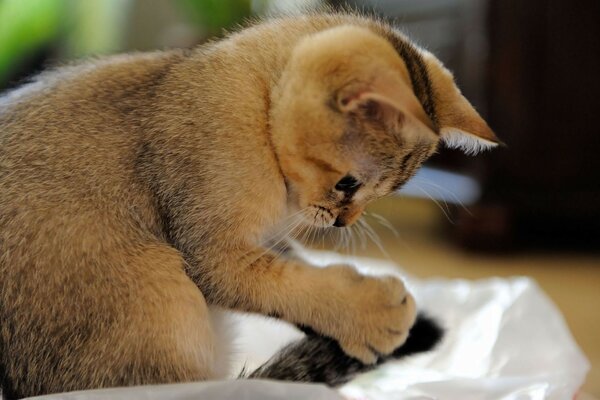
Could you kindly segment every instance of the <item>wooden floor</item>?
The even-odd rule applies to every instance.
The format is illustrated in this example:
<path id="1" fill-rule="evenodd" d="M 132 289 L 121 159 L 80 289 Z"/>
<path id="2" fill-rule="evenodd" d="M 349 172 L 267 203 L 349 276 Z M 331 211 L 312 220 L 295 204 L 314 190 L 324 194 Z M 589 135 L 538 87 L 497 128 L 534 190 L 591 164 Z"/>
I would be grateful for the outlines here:
<path id="1" fill-rule="evenodd" d="M 373 217 L 367 219 L 379 235 L 387 255 L 372 243 L 365 248 L 358 245 L 355 251 L 357 255 L 392 259 L 410 273 L 420 277 L 441 277 L 475 279 L 496 276 L 506 276 L 525 275 L 534 278 L 561 310 L 577 342 L 593 365 L 583 390 L 590 394 L 600 398 L 600 255 L 553 252 L 523 252 L 493 256 L 467 253 L 452 245 L 448 238 L 439 234 L 439 227 L 445 218 L 438 207 L 429 201 L 403 198 L 383 199 L 368 209 L 390 220 L 397 231 L 399 238 L 388 229 L 377 223 Z"/>

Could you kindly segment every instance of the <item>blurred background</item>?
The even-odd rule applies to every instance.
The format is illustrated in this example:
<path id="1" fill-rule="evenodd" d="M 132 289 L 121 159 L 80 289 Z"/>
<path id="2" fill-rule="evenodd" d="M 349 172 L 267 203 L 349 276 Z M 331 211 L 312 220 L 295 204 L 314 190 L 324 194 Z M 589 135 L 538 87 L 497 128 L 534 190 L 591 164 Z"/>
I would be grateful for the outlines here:
<path id="1" fill-rule="evenodd" d="M 142 51 L 174 47 L 192 47 L 234 28 L 246 18 L 274 12 L 293 12 L 326 4 L 369 11 L 393 21 L 417 43 L 436 54 L 454 73 L 461 89 L 508 146 L 472 158 L 443 148 L 399 194 L 374 203 L 365 219 L 372 227 L 369 233 L 356 234 L 354 242 L 341 251 L 393 260 L 413 275 L 472 279 L 499 276 L 527 275 L 535 278 L 563 312 L 575 338 L 593 364 L 584 390 L 600 398 L 600 211 L 600 129 L 598 122 L 600 83 L 600 1 L 580 0 L 576 6 L 568 0 L 358 0 L 353 1 L 227 0 L 0 0 L 0 92 L 16 86 L 46 67 L 84 57 L 128 51 Z"/>

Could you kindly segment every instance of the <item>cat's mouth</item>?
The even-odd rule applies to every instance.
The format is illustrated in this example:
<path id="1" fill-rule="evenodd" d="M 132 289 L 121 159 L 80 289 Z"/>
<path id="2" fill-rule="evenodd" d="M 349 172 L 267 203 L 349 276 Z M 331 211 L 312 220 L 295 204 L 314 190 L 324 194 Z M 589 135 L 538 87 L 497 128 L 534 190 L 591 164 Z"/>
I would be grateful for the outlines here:
<path id="1" fill-rule="evenodd" d="M 314 204 L 313 204 L 308 207 L 306 214 L 305 212 L 307 221 L 312 225 L 316 227 L 324 228 L 339 225 L 335 225 L 337 220 L 337 215 L 333 211 L 326 207 Z"/>

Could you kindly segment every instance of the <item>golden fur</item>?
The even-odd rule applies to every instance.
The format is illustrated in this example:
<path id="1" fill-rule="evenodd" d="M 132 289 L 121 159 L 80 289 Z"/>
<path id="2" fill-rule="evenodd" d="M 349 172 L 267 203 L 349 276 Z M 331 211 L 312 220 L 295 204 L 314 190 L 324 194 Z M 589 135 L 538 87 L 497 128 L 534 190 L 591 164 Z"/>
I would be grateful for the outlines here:
<path id="1" fill-rule="evenodd" d="M 415 318 L 415 302 L 399 279 L 364 277 L 347 265 L 317 269 L 300 260 L 280 258 L 263 246 L 264 240 L 300 217 L 299 225 L 330 226 L 337 220 L 349 225 L 359 217 L 367 203 L 399 187 L 452 131 L 467 151 L 497 139 L 456 88 L 450 75 L 434 57 L 406 43 L 403 37 L 384 24 L 358 16 L 339 14 L 277 19 L 260 24 L 190 52 L 172 51 L 111 57 L 42 74 L 35 81 L 0 99 L 0 360 L 6 392 L 21 396 L 99 387 L 211 379 L 218 376 L 218 335 L 209 316 L 209 305 L 275 316 L 336 339 L 347 353 L 368 363 L 402 345 Z M 418 55 L 429 73 L 434 105 L 412 92 L 420 78 L 413 74 L 392 40 Z M 333 188 L 348 173 L 362 182 L 353 199 Z"/>

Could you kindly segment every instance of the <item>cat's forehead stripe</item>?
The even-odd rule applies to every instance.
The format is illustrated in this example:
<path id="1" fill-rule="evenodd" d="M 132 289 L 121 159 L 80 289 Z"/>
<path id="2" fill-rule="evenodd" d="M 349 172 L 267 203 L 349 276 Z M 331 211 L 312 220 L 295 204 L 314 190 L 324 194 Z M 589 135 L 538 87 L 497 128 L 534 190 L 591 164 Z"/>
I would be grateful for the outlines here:
<path id="1" fill-rule="evenodd" d="M 414 46 L 404 40 L 392 31 L 388 31 L 385 35 L 404 61 L 407 68 L 416 97 L 418 98 L 424 110 L 433 123 L 436 133 L 439 129 L 438 122 L 435 106 L 433 99 L 433 93 L 431 81 L 426 66 L 422 57 Z"/>

